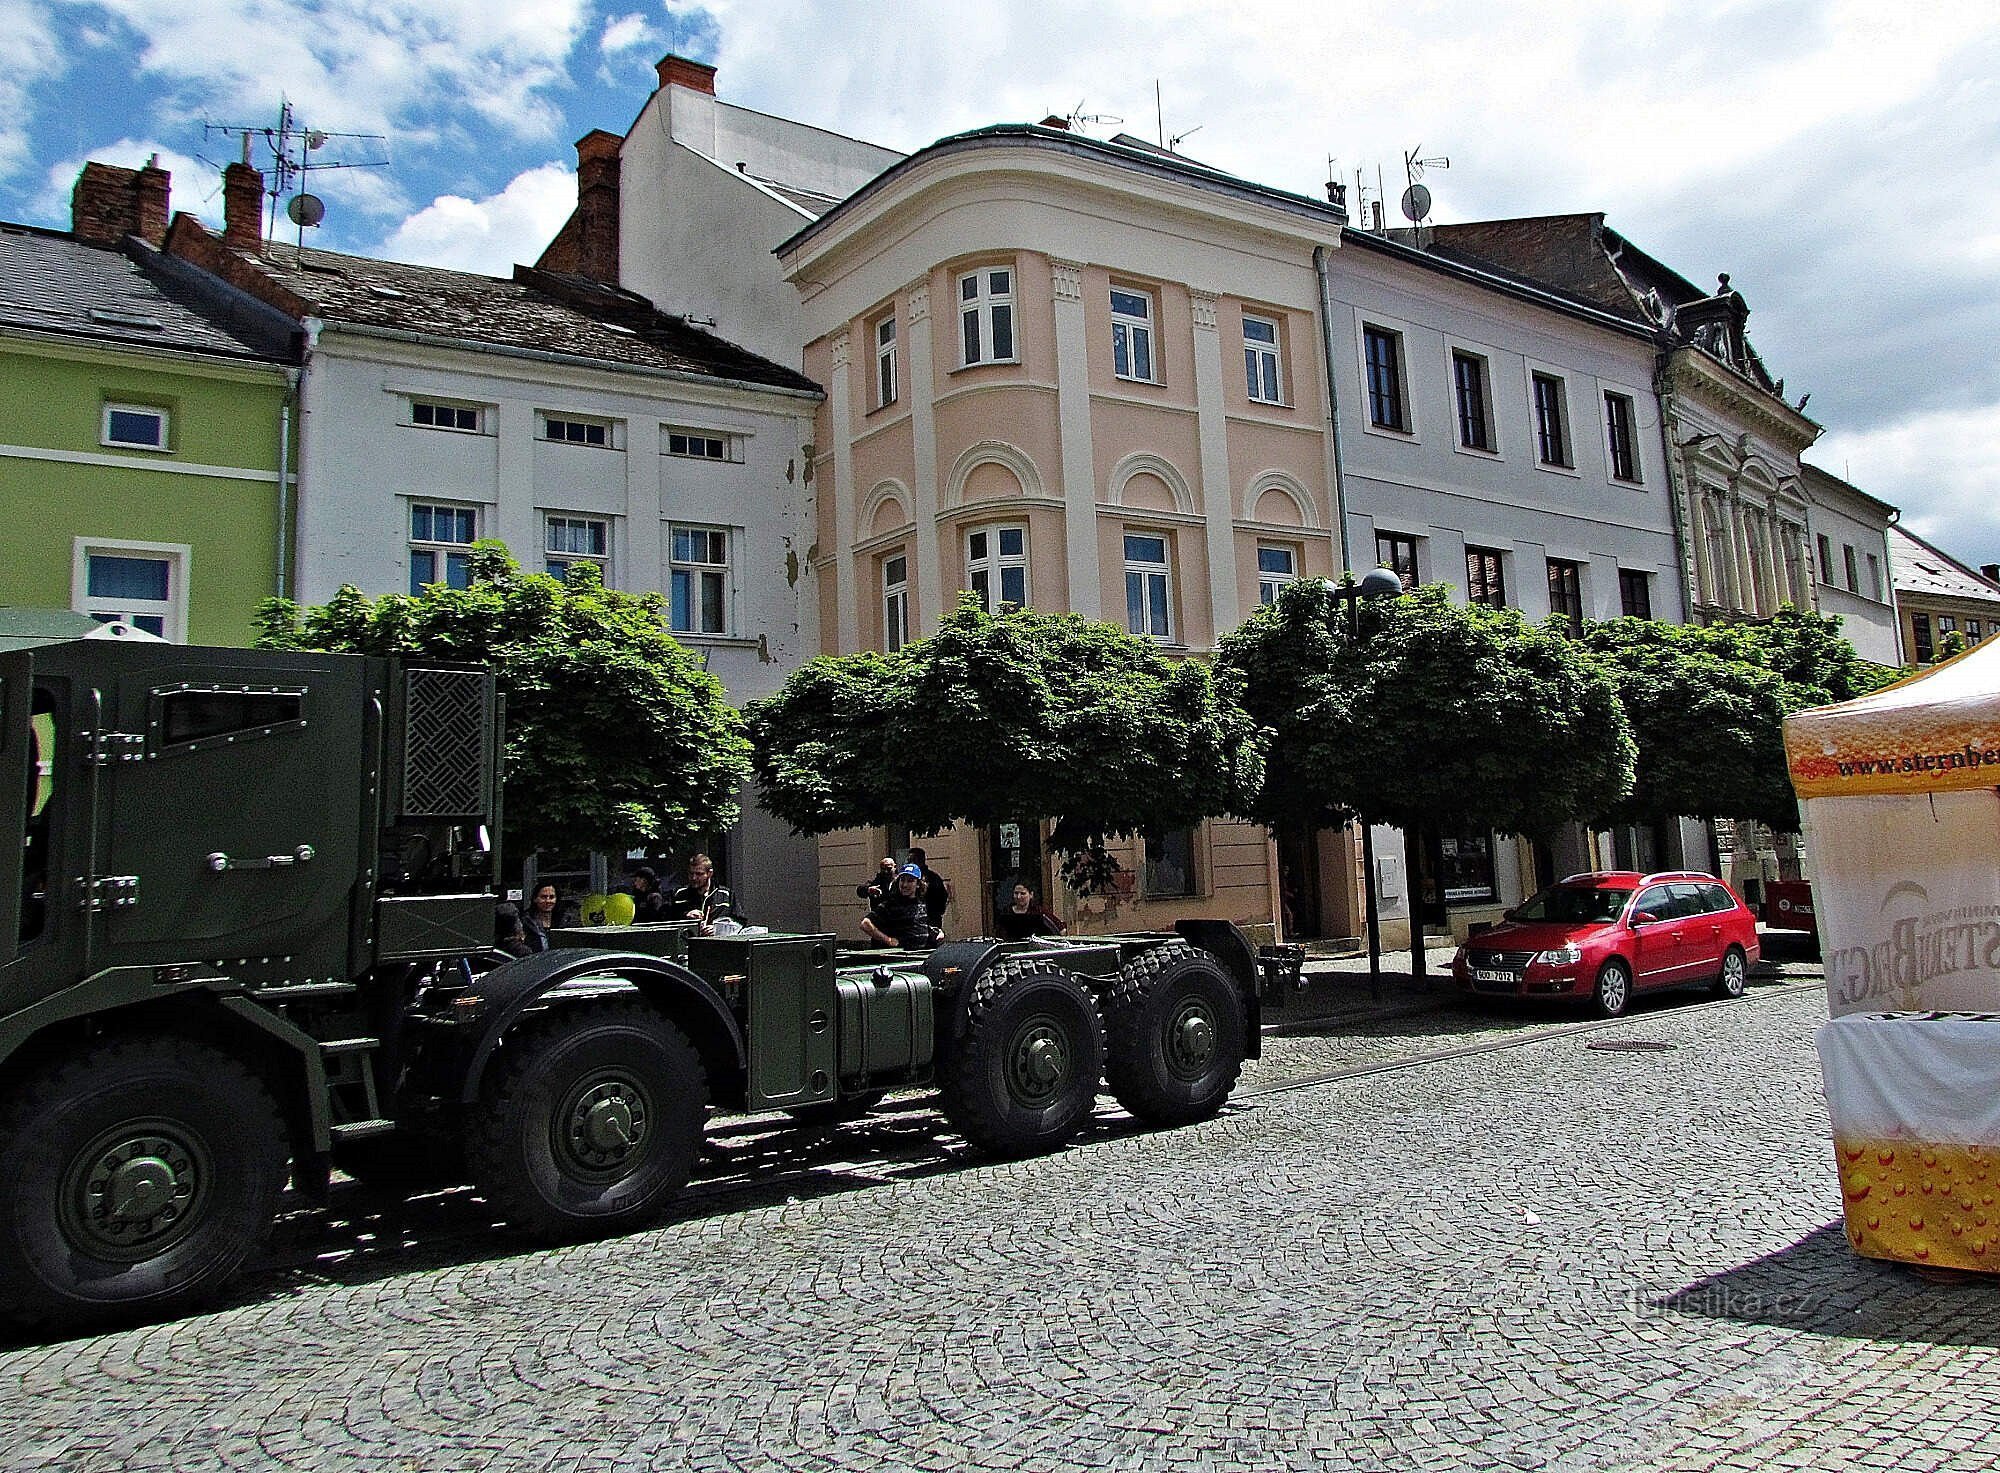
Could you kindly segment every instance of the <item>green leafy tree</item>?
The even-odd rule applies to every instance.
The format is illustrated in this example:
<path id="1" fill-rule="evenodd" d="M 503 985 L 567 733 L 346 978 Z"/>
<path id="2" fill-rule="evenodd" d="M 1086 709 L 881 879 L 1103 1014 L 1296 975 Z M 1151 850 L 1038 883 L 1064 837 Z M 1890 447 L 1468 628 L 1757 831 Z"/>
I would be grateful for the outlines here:
<path id="1" fill-rule="evenodd" d="M 1242 673 L 1247 711 L 1274 733 L 1263 786 L 1248 813 L 1269 823 L 1320 826 L 1350 813 L 1411 832 L 1464 826 L 1543 835 L 1565 822 L 1599 813 L 1625 796 L 1632 778 L 1635 748 L 1612 683 L 1600 666 L 1554 629 L 1529 624 L 1516 611 L 1455 604 L 1441 585 L 1361 604 L 1353 633 L 1329 583 L 1298 582 L 1222 642 L 1221 664 Z"/>
<path id="2" fill-rule="evenodd" d="M 871 652 L 815 659 L 793 675 L 778 694 L 748 708 L 762 805 L 803 833 L 896 822 L 928 834 L 957 823 L 1053 822 L 1051 845 L 1064 854 L 1064 876 L 1084 892 L 1103 888 L 1117 867 L 1104 848 L 1108 838 L 1180 828 L 1239 808 L 1261 779 L 1262 738 L 1236 701 L 1233 677 L 1193 660 L 1169 660 L 1149 641 L 1075 615 L 1018 610 L 992 616 L 967 594 L 934 636 L 885 655 Z"/>
<path id="3" fill-rule="evenodd" d="M 470 552 L 471 586 L 462 590 L 431 584 L 420 595 L 368 597 L 350 585 L 322 605 L 302 608 L 288 600 L 268 600 L 259 611 L 260 647 L 433 657 L 491 666 L 507 699 L 505 822 L 509 855 L 688 843 L 737 819 L 736 795 L 750 776 L 749 746 L 740 713 L 728 704 L 721 684 L 668 633 L 661 597 L 607 590 L 593 564 L 574 563 L 564 579 L 522 571 L 499 542 L 481 542 Z"/>

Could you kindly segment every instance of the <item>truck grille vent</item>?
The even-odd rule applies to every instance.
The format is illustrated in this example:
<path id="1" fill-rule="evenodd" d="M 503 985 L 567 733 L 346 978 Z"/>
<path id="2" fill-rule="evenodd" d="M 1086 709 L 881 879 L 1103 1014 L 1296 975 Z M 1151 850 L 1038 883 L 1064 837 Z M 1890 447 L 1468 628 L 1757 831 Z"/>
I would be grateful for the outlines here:
<path id="1" fill-rule="evenodd" d="M 486 677 L 479 671 L 411 669 L 406 672 L 406 734 L 402 808 L 407 817 L 476 817 L 484 812 L 487 783 Z"/>

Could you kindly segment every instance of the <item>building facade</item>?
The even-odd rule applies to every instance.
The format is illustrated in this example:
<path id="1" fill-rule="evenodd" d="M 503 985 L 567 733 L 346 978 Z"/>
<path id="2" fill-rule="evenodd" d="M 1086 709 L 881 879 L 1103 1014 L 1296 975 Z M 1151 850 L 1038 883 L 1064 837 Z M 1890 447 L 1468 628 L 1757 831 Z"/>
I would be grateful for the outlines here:
<path id="1" fill-rule="evenodd" d="M 1959 648 L 1982 642 L 2000 630 L 2000 565 L 1987 565 L 1978 573 L 1900 524 L 1891 530 L 1889 548 L 1897 611 L 1906 662 L 1920 666 L 1931 664 Z"/>
<path id="2" fill-rule="evenodd" d="M 282 590 L 288 551 L 294 325 L 162 255 L 170 180 L 157 166 L 135 171 L 92 163 L 77 180 L 71 232 L 0 224 L 0 406 L 0 498 L 9 510 L 0 540 L 0 601 L 122 618 L 169 640 L 232 645 L 251 643 L 258 603 Z"/>
<path id="3" fill-rule="evenodd" d="M 1802 467 L 1816 582 L 1813 602 L 1819 612 L 1842 619 L 1842 631 L 1863 658 L 1888 666 L 1906 663 L 1906 646 L 1898 625 L 1891 545 L 1898 513 L 1895 508 L 1809 463 Z"/>

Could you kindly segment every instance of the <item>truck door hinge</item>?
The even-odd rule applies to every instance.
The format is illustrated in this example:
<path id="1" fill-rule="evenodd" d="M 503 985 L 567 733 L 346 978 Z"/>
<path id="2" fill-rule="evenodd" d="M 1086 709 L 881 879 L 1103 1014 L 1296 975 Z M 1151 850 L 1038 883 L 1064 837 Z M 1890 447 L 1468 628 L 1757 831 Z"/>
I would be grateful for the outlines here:
<path id="1" fill-rule="evenodd" d="M 139 877 L 135 875 L 113 875 L 86 879 L 79 876 L 75 882 L 78 893 L 78 908 L 86 912 L 94 913 L 137 906 Z"/>
<path id="2" fill-rule="evenodd" d="M 99 731 L 91 739 L 90 760 L 95 766 L 104 767 L 127 762 L 140 762 L 144 760 L 145 737 L 141 734 L 106 731 Z"/>

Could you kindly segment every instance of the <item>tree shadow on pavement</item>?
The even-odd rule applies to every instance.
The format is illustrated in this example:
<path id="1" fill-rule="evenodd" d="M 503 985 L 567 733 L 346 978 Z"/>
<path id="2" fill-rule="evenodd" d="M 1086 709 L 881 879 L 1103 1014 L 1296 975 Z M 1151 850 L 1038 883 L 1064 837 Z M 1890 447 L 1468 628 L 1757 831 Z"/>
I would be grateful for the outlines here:
<path id="1" fill-rule="evenodd" d="M 1836 1221 L 1820 1228 L 1788 1248 L 1674 1291 L 1645 1298 L 1642 1306 L 1650 1310 L 1774 1327 L 1812 1334 L 1887 1342 L 2000 1348 L 2000 1275 L 1950 1273 L 1860 1257 L 1849 1248 L 1842 1224 Z"/>

